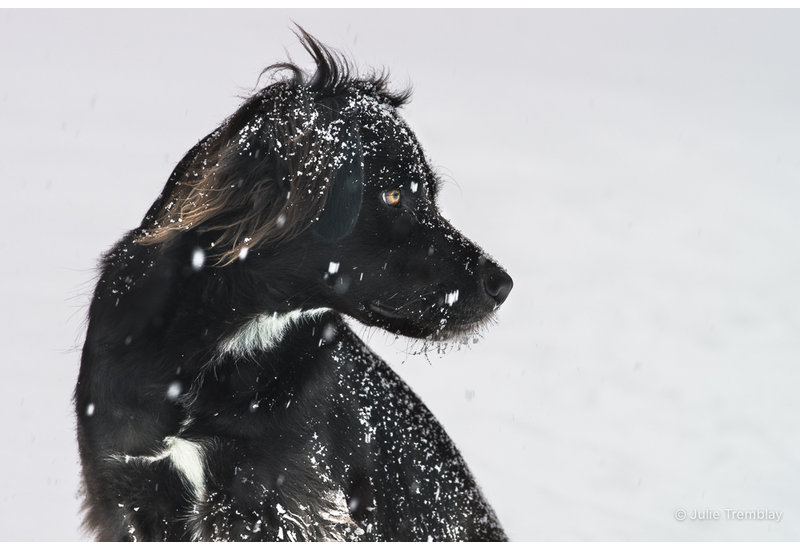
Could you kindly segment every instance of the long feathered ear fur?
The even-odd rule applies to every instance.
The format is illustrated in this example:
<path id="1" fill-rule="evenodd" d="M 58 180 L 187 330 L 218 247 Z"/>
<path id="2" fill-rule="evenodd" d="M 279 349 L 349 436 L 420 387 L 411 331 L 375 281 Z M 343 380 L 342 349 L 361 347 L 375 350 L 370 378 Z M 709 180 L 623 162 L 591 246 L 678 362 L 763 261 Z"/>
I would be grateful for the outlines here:
<path id="1" fill-rule="evenodd" d="M 364 183 L 364 159 L 359 128 L 353 127 L 346 135 L 338 156 L 340 160 L 334 172 L 333 184 L 328 195 L 326 202 L 318 220 L 313 225 L 313 231 L 324 240 L 331 242 L 339 240 L 348 234 L 355 225 L 361 208 Z"/>
<path id="2" fill-rule="evenodd" d="M 148 246 L 166 242 L 186 231 L 211 232 L 211 248 L 205 253 L 218 266 L 229 264 L 236 259 L 244 248 L 291 239 L 305 230 L 320 217 L 318 235 L 334 241 L 352 229 L 360 207 L 363 173 L 358 124 L 359 99 L 369 98 L 394 108 L 407 102 L 410 92 L 392 94 L 386 90 L 385 74 L 362 79 L 352 77 L 348 62 L 298 27 L 301 43 L 314 59 L 317 71 L 310 78 L 293 63 L 280 63 L 265 69 L 277 80 L 252 96 L 216 130 L 195 146 L 178 165 L 138 229 L 137 243 Z M 276 75 L 289 72 L 290 77 L 280 80 Z M 331 205 L 323 212 L 326 202 L 332 193 Z"/>

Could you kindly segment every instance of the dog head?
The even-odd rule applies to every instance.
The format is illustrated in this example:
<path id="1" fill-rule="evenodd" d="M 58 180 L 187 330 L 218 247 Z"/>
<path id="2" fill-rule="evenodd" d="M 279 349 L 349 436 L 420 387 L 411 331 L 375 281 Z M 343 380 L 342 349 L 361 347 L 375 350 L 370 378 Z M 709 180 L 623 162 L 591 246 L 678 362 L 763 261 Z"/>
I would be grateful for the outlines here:
<path id="1" fill-rule="evenodd" d="M 300 29 L 300 40 L 316 62 L 316 73 L 309 78 L 292 63 L 272 66 L 276 74 L 287 70 L 292 77 L 277 80 L 248 99 L 239 110 L 185 156 L 138 230 L 138 244 L 156 249 L 189 240 L 220 278 L 235 274 L 235 294 L 247 296 L 254 313 L 328 307 L 366 323 L 414 338 L 447 339 L 471 333 L 488 320 L 512 289 L 512 279 L 477 246 L 456 231 L 439 213 L 436 202 L 440 184 L 414 134 L 396 111 L 409 97 L 387 91 L 385 76 L 353 78 L 347 62 Z"/>

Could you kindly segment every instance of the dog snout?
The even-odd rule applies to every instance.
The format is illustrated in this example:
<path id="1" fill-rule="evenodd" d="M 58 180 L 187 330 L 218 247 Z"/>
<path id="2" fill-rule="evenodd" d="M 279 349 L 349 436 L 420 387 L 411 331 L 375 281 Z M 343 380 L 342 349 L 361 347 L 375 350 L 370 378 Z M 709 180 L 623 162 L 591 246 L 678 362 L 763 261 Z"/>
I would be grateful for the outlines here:
<path id="1" fill-rule="evenodd" d="M 484 275 L 484 288 L 489 295 L 493 298 L 498 306 L 504 302 L 508 296 L 513 286 L 513 280 L 506 272 L 498 268 L 498 269 L 490 271 Z"/>

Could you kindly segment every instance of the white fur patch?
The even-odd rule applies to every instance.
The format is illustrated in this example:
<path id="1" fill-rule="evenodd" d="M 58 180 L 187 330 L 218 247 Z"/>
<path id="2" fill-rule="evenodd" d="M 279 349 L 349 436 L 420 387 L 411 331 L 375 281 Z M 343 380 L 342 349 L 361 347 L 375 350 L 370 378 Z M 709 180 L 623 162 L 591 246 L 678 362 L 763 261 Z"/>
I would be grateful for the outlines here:
<path id="1" fill-rule="evenodd" d="M 190 441 L 178 437 L 168 436 L 164 440 L 167 449 L 156 455 L 150 456 L 114 455 L 113 458 L 127 463 L 133 461 L 143 462 L 147 464 L 163 460 L 169 459 L 172 465 L 180 474 L 187 486 L 192 490 L 197 501 L 202 501 L 205 497 L 205 468 L 202 444 Z"/>
<path id="2" fill-rule="evenodd" d="M 347 540 L 342 534 L 348 530 L 357 535 L 363 535 L 364 533 L 352 519 L 350 515 L 350 510 L 344 494 L 340 488 L 336 492 L 330 491 L 325 496 L 328 506 L 320 510 L 319 515 L 333 527 L 326 531 L 324 541 L 328 542 L 339 541 L 345 542 Z"/>
<path id="3" fill-rule="evenodd" d="M 201 502 L 205 497 L 205 466 L 202 446 L 198 443 L 175 437 L 168 437 L 164 439 L 168 446 L 169 458 L 172 464 L 183 476 L 193 490 L 196 500 Z"/>
<path id="4" fill-rule="evenodd" d="M 340 488 L 335 491 L 328 491 L 323 494 L 321 499 L 310 505 L 292 501 L 284 503 L 294 510 L 290 510 L 278 502 L 275 506 L 280 524 L 278 535 L 279 540 L 288 540 L 294 542 L 298 540 L 329 542 L 346 542 L 364 534 L 363 530 L 352 520 L 345 496 Z"/>
<path id="5" fill-rule="evenodd" d="M 271 348 L 278 344 L 290 327 L 301 319 L 318 316 L 325 312 L 328 308 L 320 308 L 311 310 L 296 310 L 282 314 L 263 314 L 254 318 L 243 326 L 233 335 L 221 343 L 218 348 L 219 357 L 230 354 L 237 355 L 246 355 L 258 351 L 263 351 Z"/>

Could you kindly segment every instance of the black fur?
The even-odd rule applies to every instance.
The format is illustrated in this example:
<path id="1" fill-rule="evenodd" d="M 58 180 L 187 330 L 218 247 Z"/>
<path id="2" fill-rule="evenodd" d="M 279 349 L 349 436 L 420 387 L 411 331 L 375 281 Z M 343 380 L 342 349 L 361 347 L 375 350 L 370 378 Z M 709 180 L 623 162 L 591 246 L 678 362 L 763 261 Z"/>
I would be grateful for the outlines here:
<path id="1" fill-rule="evenodd" d="M 75 396 L 87 529 L 101 540 L 505 540 L 504 533 L 451 440 L 417 396 L 351 332 L 343 316 L 407 336 L 433 341 L 463 338 L 481 328 L 507 296 L 513 283 L 506 273 L 440 216 L 434 204 L 439 184 L 411 130 L 395 111 L 409 96 L 389 93 L 383 76 L 359 79 L 339 56 L 300 30 L 301 40 L 317 64 L 310 78 L 292 64 L 272 66 L 273 82 L 248 99 L 238 111 L 185 155 L 141 224 L 105 254 L 93 299 Z"/>

